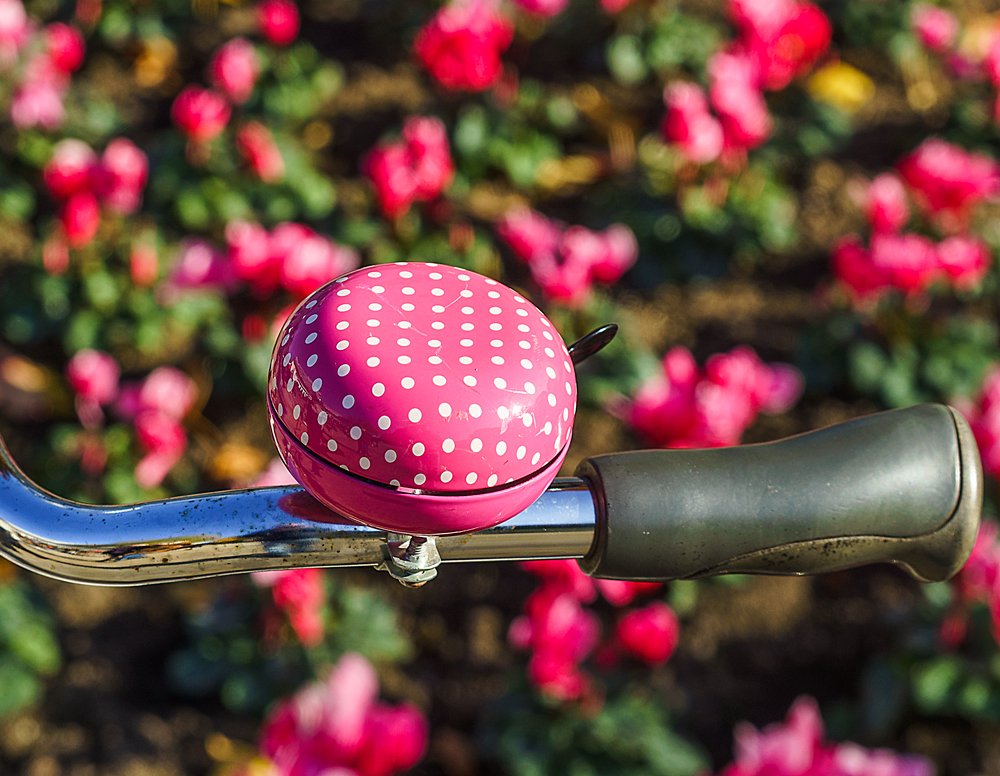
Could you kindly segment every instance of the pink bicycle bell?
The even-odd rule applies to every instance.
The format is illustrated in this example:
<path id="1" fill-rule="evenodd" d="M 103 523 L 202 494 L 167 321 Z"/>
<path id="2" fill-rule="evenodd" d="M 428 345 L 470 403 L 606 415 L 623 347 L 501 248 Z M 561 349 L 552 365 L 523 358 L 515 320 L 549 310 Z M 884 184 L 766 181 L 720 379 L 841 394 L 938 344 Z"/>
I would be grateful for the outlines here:
<path id="1" fill-rule="evenodd" d="M 312 495 L 337 512 L 379 529 L 418 536 L 464 533 L 495 526 L 526 508 L 550 485 L 566 455 L 572 431 L 576 399 L 575 371 L 567 349 L 555 328 L 536 307 L 508 287 L 470 271 L 429 263 L 399 263 L 359 269 L 328 283 L 302 302 L 283 327 L 272 360 L 268 395 L 272 433 L 281 456 L 291 473 Z"/>

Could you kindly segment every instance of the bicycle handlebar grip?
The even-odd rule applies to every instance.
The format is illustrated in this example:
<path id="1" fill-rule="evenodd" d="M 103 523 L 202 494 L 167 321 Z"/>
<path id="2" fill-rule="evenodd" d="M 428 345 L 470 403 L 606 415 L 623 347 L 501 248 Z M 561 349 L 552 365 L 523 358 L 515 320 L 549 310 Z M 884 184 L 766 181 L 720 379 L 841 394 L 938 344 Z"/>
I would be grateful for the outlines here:
<path id="1" fill-rule="evenodd" d="M 974 437 L 965 419 L 950 407 L 930 404 L 876 414 L 776 442 L 727 448 L 628 452 L 595 457 L 582 462 L 575 473 L 590 482 L 597 506 L 597 529 L 591 550 L 579 565 L 593 577 L 657 581 L 735 573 L 799 574 L 827 572 L 873 562 L 894 562 L 923 581 L 941 581 L 957 573 L 972 551 L 982 506 L 982 468 Z"/>

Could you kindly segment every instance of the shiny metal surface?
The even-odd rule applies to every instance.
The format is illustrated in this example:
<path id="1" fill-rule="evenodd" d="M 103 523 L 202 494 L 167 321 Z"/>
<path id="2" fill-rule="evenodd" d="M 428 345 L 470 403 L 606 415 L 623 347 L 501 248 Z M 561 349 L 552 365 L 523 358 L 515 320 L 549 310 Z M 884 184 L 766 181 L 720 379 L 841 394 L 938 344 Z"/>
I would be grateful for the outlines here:
<path id="1" fill-rule="evenodd" d="M 0 439 L 0 556 L 38 573 L 66 581 L 105 585 L 139 585 L 253 571 L 321 566 L 373 566 L 383 562 L 386 532 L 358 524 L 329 510 L 298 487 L 259 488 L 177 498 L 124 506 L 91 506 L 68 501 L 41 490 L 18 469 Z M 582 479 L 560 478 L 527 510 L 499 526 L 474 534 L 438 538 L 438 547 L 444 562 L 583 557 L 589 549 L 594 535 L 595 511 L 592 495 Z"/>

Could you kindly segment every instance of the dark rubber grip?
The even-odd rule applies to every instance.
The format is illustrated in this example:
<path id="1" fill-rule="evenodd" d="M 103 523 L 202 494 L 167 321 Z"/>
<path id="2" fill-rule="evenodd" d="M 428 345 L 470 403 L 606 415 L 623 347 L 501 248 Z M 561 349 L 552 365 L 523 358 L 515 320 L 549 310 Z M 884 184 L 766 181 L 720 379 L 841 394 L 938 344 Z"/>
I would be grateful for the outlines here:
<path id="1" fill-rule="evenodd" d="M 965 419 L 944 405 L 924 405 L 872 415 L 776 442 L 718 449 L 640 451 L 594 457 L 581 463 L 576 474 L 590 482 L 597 504 L 597 530 L 591 551 L 579 564 L 588 574 L 605 579 L 666 580 L 730 573 L 800 574 L 825 572 L 873 562 L 895 562 L 921 580 L 938 581 L 952 576 L 966 562 L 975 540 L 982 504 L 982 469 L 975 441 Z"/>

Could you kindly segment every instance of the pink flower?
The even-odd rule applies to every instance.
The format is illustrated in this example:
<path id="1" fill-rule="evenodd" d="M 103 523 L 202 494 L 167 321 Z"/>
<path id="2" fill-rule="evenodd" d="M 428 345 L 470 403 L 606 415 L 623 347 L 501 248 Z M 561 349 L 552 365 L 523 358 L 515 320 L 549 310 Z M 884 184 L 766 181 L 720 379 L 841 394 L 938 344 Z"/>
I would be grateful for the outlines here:
<path id="1" fill-rule="evenodd" d="M 57 22 L 49 25 L 44 29 L 46 51 L 50 61 L 56 69 L 66 74 L 76 71 L 83 62 L 85 54 L 85 44 L 82 34 L 76 28 L 62 23 Z"/>
<path id="2" fill-rule="evenodd" d="M 276 606 L 285 612 L 294 631 L 301 642 L 307 646 L 317 646 L 322 640 L 324 631 L 322 617 L 322 610 L 326 600 L 326 593 L 321 570 L 313 568 L 293 570 L 282 576 L 272 588 L 273 599 Z"/>
<path id="3" fill-rule="evenodd" d="M 362 163 L 362 171 L 372 182 L 382 209 L 386 216 L 394 218 L 406 213 L 414 201 L 429 201 L 439 196 L 451 183 L 454 173 L 445 127 L 439 119 L 414 116 L 409 116 L 404 123 L 401 142 L 381 142 L 367 154 Z"/>
<path id="4" fill-rule="evenodd" d="M 596 599 L 595 581 L 584 573 L 575 560 L 553 560 L 523 561 L 521 567 L 541 579 L 546 589 L 569 593 L 578 600 L 585 603 L 589 603 Z"/>
<path id="5" fill-rule="evenodd" d="M 253 44 L 245 38 L 237 37 L 222 45 L 215 53 L 208 67 L 208 78 L 213 86 L 228 97 L 235 104 L 245 103 L 252 95 L 259 70 L 259 64 Z"/>
<path id="6" fill-rule="evenodd" d="M 243 125 L 238 132 L 236 138 L 237 149 L 247 162 L 251 170 L 263 181 L 269 183 L 277 182 L 283 179 L 285 174 L 285 166 L 283 158 L 268 129 L 258 122 L 252 121 Z"/>
<path id="7" fill-rule="evenodd" d="M 609 285 L 618 281 L 625 272 L 633 266 L 638 257 L 638 243 L 631 229 L 623 224 L 614 224 L 600 234 L 603 245 L 603 249 L 591 264 L 591 273 L 595 281 Z"/>
<path id="8" fill-rule="evenodd" d="M 70 247 L 78 249 L 85 247 L 90 244 L 96 235 L 100 222 L 100 211 L 96 196 L 91 191 L 78 191 L 68 197 L 60 211 L 59 218 L 67 241 Z"/>
<path id="9" fill-rule="evenodd" d="M 265 487 L 295 485 L 297 482 L 288 471 L 280 458 L 275 457 L 271 461 L 267 468 L 253 481 L 252 487 Z M 260 574 L 275 573 L 284 573 L 282 572 L 259 572 Z"/>
<path id="10" fill-rule="evenodd" d="M 892 173 L 885 173 L 876 177 L 869 185 L 864 209 L 866 217 L 875 232 L 898 233 L 905 225 L 909 218 L 909 208 L 905 188 L 899 177 Z"/>
<path id="11" fill-rule="evenodd" d="M 856 303 L 877 295 L 888 287 L 888 279 L 884 272 L 874 266 L 871 255 L 856 235 L 851 234 L 840 238 L 833 247 L 832 256 L 833 273 L 848 289 Z"/>
<path id="12" fill-rule="evenodd" d="M 290 0 L 265 0 L 257 5 L 258 28 L 267 40 L 278 46 L 286 46 L 293 42 L 298 35 L 300 22 L 298 9 L 295 3 Z"/>
<path id="13" fill-rule="evenodd" d="M 213 245 L 204 240 L 196 238 L 189 238 L 181 242 L 175 264 L 170 275 L 170 283 L 173 287 L 183 289 L 199 289 L 203 288 L 228 290 L 233 284 L 232 270 L 225 258 Z"/>
<path id="14" fill-rule="evenodd" d="M 652 378 L 640 386 L 632 400 L 624 408 L 623 415 L 650 443 L 660 447 L 714 447 L 738 444 L 743 431 L 753 422 L 759 412 L 780 413 L 790 408 L 802 393 L 803 381 L 800 372 L 787 365 L 762 363 L 752 348 L 740 346 L 725 354 L 716 354 L 709 359 L 701 376 L 689 351 L 681 347 L 674 348 L 665 355 L 663 373 Z"/>
<path id="15" fill-rule="evenodd" d="M 595 579 L 593 580 L 601 594 L 609 603 L 616 607 L 627 606 L 638 596 L 658 590 L 662 587 L 662 583 L 637 582 L 622 580 Z"/>
<path id="16" fill-rule="evenodd" d="M 539 212 L 525 208 L 509 210 L 497 226 L 497 234 L 510 248 L 517 257 L 529 265 L 538 259 L 547 256 L 554 256 L 560 241 L 562 229 Z"/>
<path id="17" fill-rule="evenodd" d="M 114 400 L 118 392 L 118 383 L 120 376 L 120 369 L 114 358 L 106 353 L 90 349 L 86 349 L 78 352 L 70 361 L 66 369 L 66 376 L 74 392 L 84 400 L 99 405 L 106 405 Z"/>
<path id="18" fill-rule="evenodd" d="M 278 776 L 392 776 L 415 766 L 423 756 L 427 744 L 428 728 L 423 714 L 411 704 L 389 706 L 376 700 L 378 686 L 375 672 L 364 658 L 349 652 L 342 657 L 325 682 L 311 684 L 277 706 L 265 721 L 261 738 L 261 750 L 273 761 L 273 772 Z"/>
<path id="19" fill-rule="evenodd" d="M 616 641 L 625 653 L 636 657 L 651 666 L 656 666 L 665 664 L 676 648 L 679 636 L 679 624 L 675 614 L 668 605 L 660 601 L 655 601 L 640 609 L 631 611 L 622 616 L 617 625 L 615 635 Z"/>
<path id="20" fill-rule="evenodd" d="M 726 147 L 738 150 L 749 150 L 763 143 L 771 135 L 773 123 L 764 100 L 760 84 L 759 64 L 746 55 L 722 51 L 713 55 L 708 63 L 710 82 L 709 99 L 721 119 Z"/>
<path id="21" fill-rule="evenodd" d="M 940 266 L 935 246 L 927 239 L 917 234 L 874 234 L 871 240 L 871 258 L 873 266 L 877 272 L 881 272 L 889 284 L 908 295 L 924 292 L 931 285 L 940 272 Z"/>
<path id="22" fill-rule="evenodd" d="M 28 78 L 15 92 L 10 109 L 11 121 L 20 129 L 40 126 L 49 130 L 57 129 L 65 120 L 65 111 L 63 100 L 66 90 L 65 84 L 60 81 L 47 78 Z"/>
<path id="23" fill-rule="evenodd" d="M 320 286 L 338 276 L 357 267 L 360 259 L 353 250 L 340 246 L 300 224 L 286 223 L 275 228 L 270 239 L 271 260 L 279 267 L 279 277 L 282 286 L 297 296 L 304 297 Z"/>
<path id="24" fill-rule="evenodd" d="M 14 63 L 20 50 L 28 40 L 30 28 L 26 12 L 21 0 L 0 0 L 0 67 L 5 67 Z"/>
<path id="25" fill-rule="evenodd" d="M 173 121 L 194 144 L 208 142 L 221 134 L 229 120 L 231 111 L 224 97 L 213 91 L 194 85 L 189 85 L 182 90 L 173 103 L 171 113 Z M 283 0 L 271 0 L 277 2 Z"/>
<path id="26" fill-rule="evenodd" d="M 911 24 L 924 46 L 939 53 L 944 53 L 950 50 L 954 45 L 959 32 L 959 22 L 951 12 L 939 7 L 922 3 L 913 6 L 910 17 Z"/>
<path id="27" fill-rule="evenodd" d="M 613 14 L 619 13 L 621 11 L 632 4 L 636 0 L 600 0 L 601 7 L 606 13 Z"/>
<path id="28" fill-rule="evenodd" d="M 514 0 L 515 3 L 526 11 L 544 17 L 554 17 L 563 11 L 570 0 Z"/>
<path id="29" fill-rule="evenodd" d="M 146 489 L 158 486 L 167 474 L 181 458 L 187 446 L 187 437 L 178 420 L 163 413 L 152 410 L 139 412 L 134 421 L 137 439 L 146 453 L 137 465 L 134 474 L 137 484 Z"/>
<path id="30" fill-rule="evenodd" d="M 929 138 L 897 165 L 900 174 L 913 191 L 918 204 L 938 220 L 946 229 L 961 230 L 967 225 L 973 208 L 981 201 L 995 197 L 1000 189 L 1000 168 L 993 159 L 982 154 L 967 152 L 963 149 L 936 138 Z"/>
<path id="31" fill-rule="evenodd" d="M 197 387 L 193 380 L 183 372 L 169 366 L 162 366 L 150 373 L 143 382 L 139 394 L 139 405 L 144 410 L 152 410 L 178 421 L 184 418 L 193 407 L 198 395 Z"/>
<path id="32" fill-rule="evenodd" d="M 54 147 L 52 157 L 43 169 L 43 179 L 50 196 L 57 200 L 64 200 L 73 194 L 90 189 L 97 169 L 98 160 L 96 154 L 87 144 L 80 140 L 69 138 L 61 141 Z"/>
<path id="33" fill-rule="evenodd" d="M 98 192 L 105 203 L 113 210 L 121 214 L 129 214 L 135 212 L 141 206 L 143 190 L 148 179 L 148 160 L 145 153 L 127 138 L 119 137 L 110 142 L 102 155 L 100 167 L 97 174 Z"/>
<path id="34" fill-rule="evenodd" d="M 496 0 L 455 0 L 438 11 L 429 23 L 420 30 L 414 42 L 414 55 L 441 85 L 450 90 L 481 91 L 490 87 L 500 78 L 502 67 L 500 56 L 510 44 L 514 32 L 511 23 L 498 13 Z"/>
<path id="35" fill-rule="evenodd" d="M 722 151 L 724 140 L 722 126 L 716 118 L 709 112 L 708 101 L 702 89 L 697 85 L 686 82 L 675 82 L 665 87 L 664 100 L 667 110 L 661 130 L 666 142 L 675 143 L 687 160 L 696 164 L 704 164 L 715 160 Z"/>
<path id="36" fill-rule="evenodd" d="M 967 408 L 963 408 L 963 412 L 968 420 L 976 438 L 982 459 L 984 472 L 1000 479 L 1000 367 L 994 366 L 986 375 L 974 404 Z"/>
<path id="37" fill-rule="evenodd" d="M 958 289 L 970 289 L 979 285 L 985 276 L 991 263 L 990 249 L 980 240 L 970 236 L 955 236 L 946 239 L 937 246 L 937 257 L 940 267 Z"/>
<path id="38" fill-rule="evenodd" d="M 272 252 L 267 230 L 258 224 L 242 221 L 233 221 L 226 226 L 225 235 L 228 248 L 228 260 L 237 278 L 248 282 L 254 295 L 260 298 L 265 298 L 271 295 L 279 284 L 283 256 Z"/>

